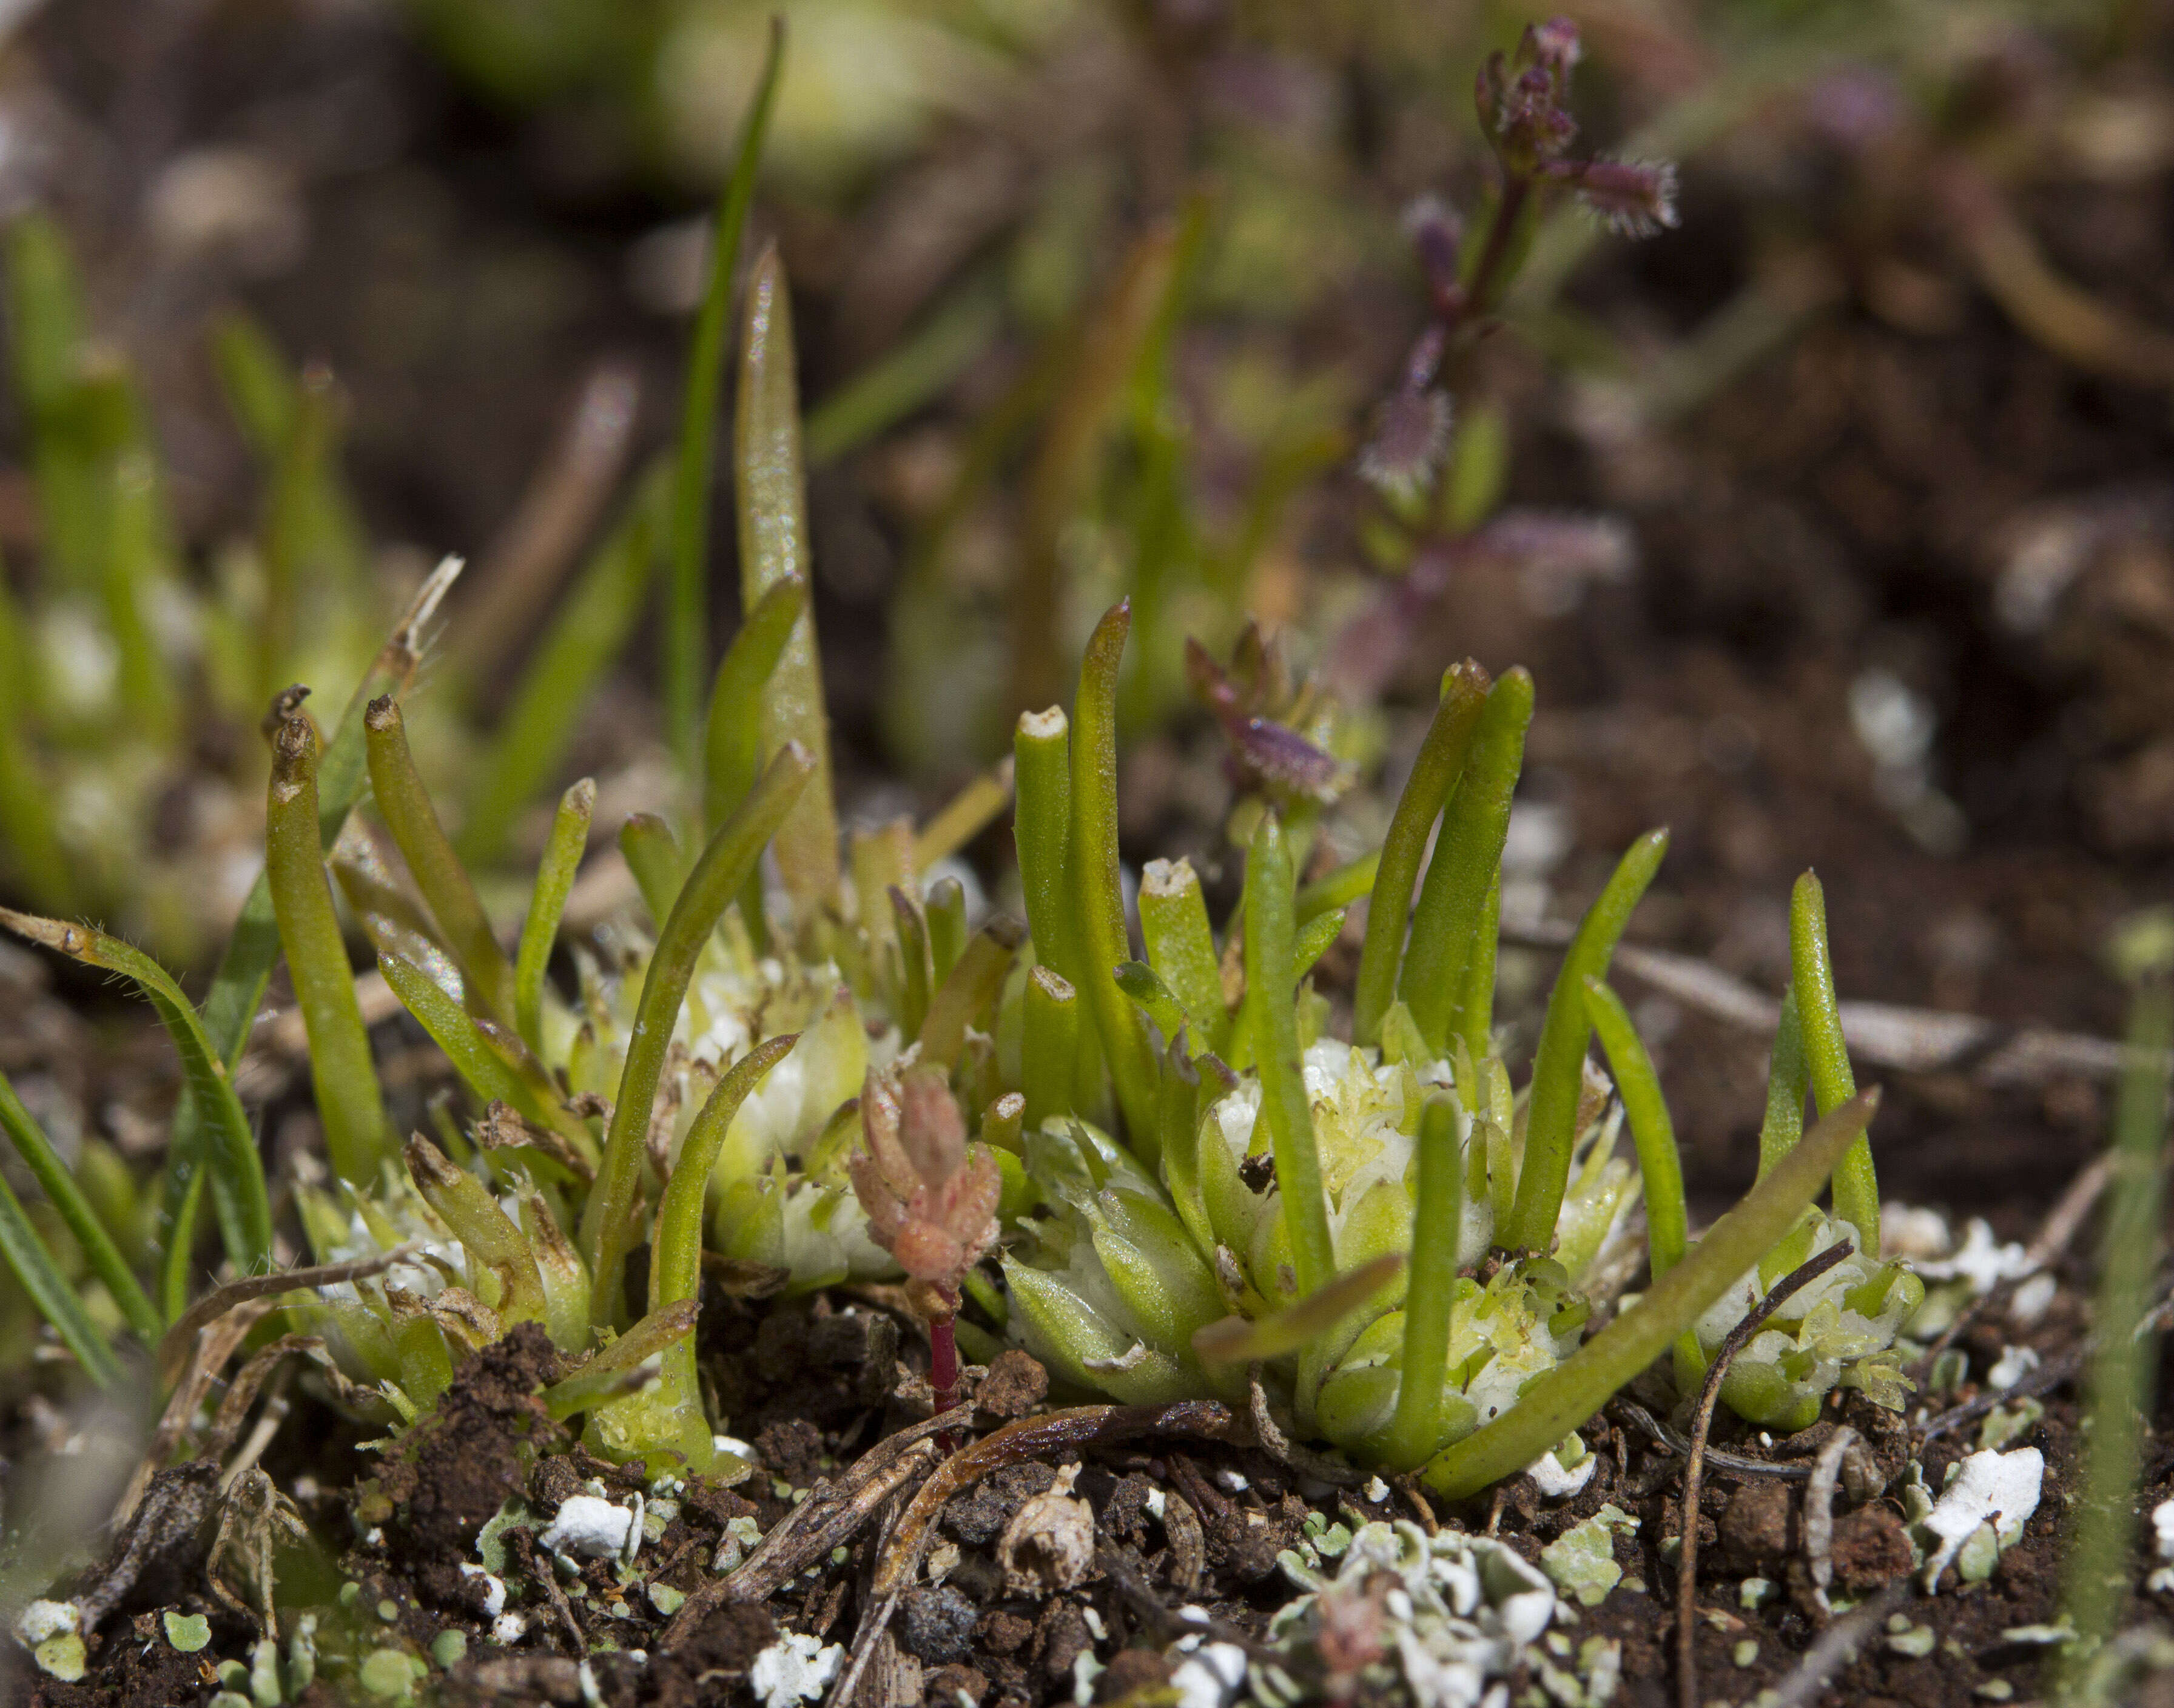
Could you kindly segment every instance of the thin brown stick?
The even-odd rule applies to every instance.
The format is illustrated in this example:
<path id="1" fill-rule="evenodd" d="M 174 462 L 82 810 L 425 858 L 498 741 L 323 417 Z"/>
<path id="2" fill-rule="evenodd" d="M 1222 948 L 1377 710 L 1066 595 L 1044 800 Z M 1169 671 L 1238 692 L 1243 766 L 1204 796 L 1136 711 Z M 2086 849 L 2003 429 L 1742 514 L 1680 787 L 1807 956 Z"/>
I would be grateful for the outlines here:
<path id="1" fill-rule="evenodd" d="M 1703 1462 L 1712 1468 L 1739 1476 L 1785 1481 L 1804 1481 L 1810 1476 L 1809 1467 L 1798 1462 L 1757 1460 L 1708 1446 Z M 1611 1408 L 1619 1413 L 1656 1444 L 1687 1459 L 1690 1450 L 1690 1440 L 1636 1403 L 1620 1394 L 1611 1403 Z"/>
<path id="2" fill-rule="evenodd" d="M 813 1561 L 852 1538 L 922 1462 L 914 1451 L 960 1418 L 941 1413 L 883 1439 L 863 1454 L 841 1484 L 819 1484 L 764 1538 L 753 1554 L 727 1576 L 706 1580 L 685 1602 L 666 1629 L 663 1641 L 667 1649 L 686 1641 L 713 1608 L 727 1599 L 760 1603 Z"/>
<path id="3" fill-rule="evenodd" d="M 1776 1283 L 1726 1336 L 1706 1376 L 1690 1435 L 1683 1498 L 1683 1525 L 1677 1583 L 1678 1694 L 1680 1708 L 1698 1708 L 1695 1653 L 1696 1574 L 1699 1507 L 1707 1436 L 1724 1376 L 1733 1359 L 1779 1305 L 1805 1285 L 1843 1260 L 1854 1248 L 1847 1239 L 1823 1251 Z"/>
<path id="4" fill-rule="evenodd" d="M 1907 1577 L 1891 1584 L 1834 1623 L 1814 1643 L 1787 1679 L 1767 1700 L 1767 1708 L 1809 1708 L 1820 1695 L 1831 1678 L 1852 1659 L 1863 1642 L 1882 1625 L 1889 1614 L 1909 1594 Z"/>
<path id="5" fill-rule="evenodd" d="M 1919 1073 L 1960 1072 L 1985 1084 L 2037 1085 L 2065 1075 L 2109 1079 L 2118 1075 L 2128 1059 L 2125 1046 L 2114 1040 L 2035 1027 L 2014 1028 L 1975 1015 L 1866 1002 L 1845 1002 L 1838 1008 L 1845 1037 L 1857 1060 L 1900 1071 Z M 1749 1031 L 1771 1033 L 1778 1020 L 1779 1002 L 1755 987 L 1694 956 L 1626 943 L 1616 950 L 1613 967 L 1686 1006 Z M 1576 927 L 1566 922 L 1503 925 L 1501 941 L 1514 948 L 1559 949 L 1568 943 Z"/>
<path id="6" fill-rule="evenodd" d="M 873 1577 L 868 1605 L 853 1645 L 852 1660 L 826 1700 L 835 1708 L 852 1700 L 877 1642 L 903 1593 L 919 1568 L 934 1520 L 949 1501 L 997 1468 L 1055 1450 L 1073 1450 L 1146 1435 L 1175 1434 L 1219 1437 L 1227 1434 L 1234 1419 L 1227 1408 L 1214 1402 L 1184 1401 L 1161 1407 L 1090 1406 L 1073 1408 L 1007 1424 L 951 1456 L 921 1487 L 900 1518 Z"/>
<path id="7" fill-rule="evenodd" d="M 223 1284 L 191 1306 L 165 1333 L 157 1348 L 156 1362 L 162 1387 L 170 1386 L 180 1374 L 198 1330 L 241 1305 L 268 1295 L 292 1290 L 306 1290 L 370 1278 L 414 1257 L 420 1249 L 420 1242 L 408 1242 L 392 1251 L 352 1262 L 308 1267 L 262 1276 L 246 1277 Z"/>
<path id="8" fill-rule="evenodd" d="M 559 587 L 623 472 L 635 427 L 640 391 L 639 376 L 630 364 L 608 361 L 590 372 L 566 424 L 477 569 L 473 597 L 461 624 L 462 665 L 471 678 L 485 682 L 501 672 Z"/>
<path id="9" fill-rule="evenodd" d="M 1249 1410 L 1253 1428 L 1263 1451 L 1272 1458 L 1301 1475 L 1339 1489 L 1358 1488 L 1368 1480 L 1368 1474 L 1313 1451 L 1293 1440 L 1274 1419 L 1268 1394 L 1261 1381 L 1261 1365 L 1257 1360 L 1249 1369 Z"/>

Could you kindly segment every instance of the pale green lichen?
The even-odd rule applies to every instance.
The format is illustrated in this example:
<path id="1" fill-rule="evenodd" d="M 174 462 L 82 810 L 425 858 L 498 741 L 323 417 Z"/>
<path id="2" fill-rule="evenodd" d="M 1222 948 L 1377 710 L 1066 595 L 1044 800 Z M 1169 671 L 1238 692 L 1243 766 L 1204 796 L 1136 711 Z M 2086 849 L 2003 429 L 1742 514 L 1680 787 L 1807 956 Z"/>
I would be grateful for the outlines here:
<path id="1" fill-rule="evenodd" d="M 1587 1608 L 1598 1605 L 1625 1576 L 1614 1558 L 1615 1537 L 1636 1535 L 1640 1522 L 1611 1503 L 1603 1505 L 1593 1516 L 1571 1527 L 1541 1551 L 1541 1565 L 1559 1588 Z"/>

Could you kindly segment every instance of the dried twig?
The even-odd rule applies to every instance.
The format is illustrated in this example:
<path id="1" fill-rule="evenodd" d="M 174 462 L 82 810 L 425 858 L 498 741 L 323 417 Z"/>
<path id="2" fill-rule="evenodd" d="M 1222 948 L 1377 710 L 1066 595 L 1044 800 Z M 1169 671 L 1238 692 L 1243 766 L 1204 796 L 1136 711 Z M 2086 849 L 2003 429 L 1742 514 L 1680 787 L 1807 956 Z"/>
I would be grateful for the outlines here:
<path id="1" fill-rule="evenodd" d="M 1809 1708 L 1822 1693 L 1831 1678 L 1853 1658 L 1859 1646 L 1883 1624 L 1889 1613 L 1909 1594 L 1907 1578 L 1890 1585 L 1830 1626 L 1805 1652 L 1795 1669 L 1766 1700 L 1767 1708 Z"/>
<path id="2" fill-rule="evenodd" d="M 1274 1419 L 1269 1399 L 1261 1381 L 1261 1365 L 1256 1361 L 1249 1369 L 1249 1408 L 1252 1424 L 1263 1451 L 1272 1458 L 1302 1476 L 1340 1489 L 1357 1488 L 1368 1480 L 1368 1474 L 1295 1442 Z"/>
<path id="3" fill-rule="evenodd" d="M 671 1648 L 686 1641 L 714 1608 L 727 1599 L 760 1603 L 814 1560 L 850 1539 L 909 1478 L 933 1462 L 933 1452 L 924 1446 L 931 1437 L 960 1421 L 956 1413 L 941 1413 L 883 1439 L 863 1454 L 841 1484 L 819 1483 L 807 1498 L 767 1533 L 751 1555 L 728 1576 L 707 1580 L 684 1603 L 665 1630 L 664 1646 Z"/>
<path id="4" fill-rule="evenodd" d="M 1839 1008 L 1845 1038 L 1858 1060 L 1909 1073 L 1961 1072 L 1986 1084 L 2037 1085 L 2066 1075 L 2110 1079 L 2120 1073 L 2126 1062 L 2126 1047 L 2113 1040 L 2034 1027 L 2012 1027 L 1977 1016 L 1868 1002 L 1844 1002 Z M 1678 953 L 1625 943 L 1617 949 L 1613 966 L 1685 1005 L 1751 1031 L 1771 1033 L 1779 1020 L 1779 1001 L 1706 961 Z M 1576 927 L 1562 921 L 1502 925 L 1501 942 L 1520 948 L 1558 949 L 1568 943 Z"/>
<path id="5" fill-rule="evenodd" d="M 1695 1657 L 1696 1570 L 1699 1506 L 1707 1435 L 1725 1374 L 1733 1359 L 1781 1304 L 1852 1253 L 1854 1246 L 1846 1239 L 1823 1251 L 1777 1282 L 1726 1336 L 1707 1373 L 1691 1430 L 1684 1487 L 1682 1539 L 1678 1568 L 1677 1604 L 1678 1690 L 1680 1708 L 1698 1708 Z"/>
<path id="6" fill-rule="evenodd" d="M 1057 1449 L 1073 1451 L 1143 1435 L 1176 1434 L 1222 1437 L 1233 1423 L 1229 1409 L 1214 1402 L 1185 1401 L 1162 1407 L 1092 1406 L 1078 1408 L 1010 1423 L 954 1454 L 922 1486 L 904 1513 L 877 1568 L 850 1662 L 826 1699 L 830 1708 L 851 1701 L 877 1643 L 905 1590 L 918 1570 L 934 1519 L 949 1500 L 998 1467 Z"/>
<path id="7" fill-rule="evenodd" d="M 245 1303 L 287 1291 L 312 1289 L 372 1277 L 416 1256 L 421 1243 L 411 1241 L 386 1252 L 352 1262 L 308 1267 L 267 1275 L 246 1277 L 223 1284 L 196 1302 L 165 1332 L 157 1349 L 156 1361 L 162 1386 L 168 1386 L 178 1379 L 198 1331 Z"/>
<path id="8" fill-rule="evenodd" d="M 1822 1598 L 1832 1579 L 1832 1505 L 1844 1455 L 1858 1437 L 1853 1429 L 1841 1424 L 1823 1446 L 1814 1461 L 1804 1500 L 1804 1541 L 1811 1581 Z"/>
<path id="9" fill-rule="evenodd" d="M 1739 1476 L 1800 1482 L 1809 1477 L 1809 1467 L 1800 1462 L 1766 1461 L 1748 1457 L 1708 1446 L 1703 1458 L 1708 1467 Z M 1658 1418 L 1641 1405 L 1620 1394 L 1610 1406 L 1657 1444 L 1680 1457 L 1688 1457 L 1691 1446 L 1689 1437 Z"/>

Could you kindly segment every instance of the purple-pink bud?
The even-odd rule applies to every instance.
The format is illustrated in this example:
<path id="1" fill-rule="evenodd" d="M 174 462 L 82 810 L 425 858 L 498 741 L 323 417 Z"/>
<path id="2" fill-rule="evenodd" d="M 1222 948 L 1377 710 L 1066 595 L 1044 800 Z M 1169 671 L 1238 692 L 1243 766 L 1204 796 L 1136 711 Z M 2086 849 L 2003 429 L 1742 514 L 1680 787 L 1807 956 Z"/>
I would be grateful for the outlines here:
<path id="1" fill-rule="evenodd" d="M 1672 163 L 1597 160 L 1584 163 L 1566 173 L 1580 197 L 1617 236 L 1645 238 L 1678 224 L 1676 169 Z"/>

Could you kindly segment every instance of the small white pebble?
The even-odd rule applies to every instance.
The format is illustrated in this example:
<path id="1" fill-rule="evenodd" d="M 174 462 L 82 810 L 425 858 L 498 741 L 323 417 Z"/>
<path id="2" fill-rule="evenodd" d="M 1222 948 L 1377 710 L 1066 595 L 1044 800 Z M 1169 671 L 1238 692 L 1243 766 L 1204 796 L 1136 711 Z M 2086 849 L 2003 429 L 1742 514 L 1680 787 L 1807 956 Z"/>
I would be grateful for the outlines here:
<path id="1" fill-rule="evenodd" d="M 1551 1500 L 1566 1499 L 1579 1493 L 1590 1483 L 1597 1469 L 1598 1457 L 1590 1453 L 1573 1469 L 1565 1469 L 1552 1450 L 1526 1467 L 1544 1497 Z"/>
<path id="2" fill-rule="evenodd" d="M 1143 1504 L 1144 1510 L 1158 1521 L 1162 1519 L 1166 1511 L 1167 1502 L 1165 1492 L 1160 1488 L 1150 1489 Z"/>
<path id="3" fill-rule="evenodd" d="M 719 1453 L 733 1455 L 753 1464 L 760 1457 L 751 1445 L 739 1439 L 722 1435 L 715 1435 L 713 1438 L 713 1450 Z"/>
<path id="4" fill-rule="evenodd" d="M 2174 1561 L 2174 1499 L 2161 1502 L 2153 1509 L 2151 1518 L 2155 1535 L 2157 1556 L 2163 1560 Z"/>
<path id="5" fill-rule="evenodd" d="M 2018 1286 L 2009 1302 L 2009 1314 L 2010 1320 L 2020 1327 L 2031 1327 L 2042 1317 L 2055 1299 L 2058 1288 L 2056 1278 L 2050 1273 L 2042 1273 L 2029 1278 Z"/>
<path id="6" fill-rule="evenodd" d="M 1227 1492 L 1234 1494 L 1241 1493 L 1250 1488 L 1250 1481 L 1244 1474 L 1232 1468 L 1225 1467 L 1217 1469 L 1214 1479 Z"/>
<path id="7" fill-rule="evenodd" d="M 591 1494 L 570 1496 L 560 1506 L 552 1523 L 538 1538 L 544 1546 L 561 1553 L 588 1558 L 608 1558 L 622 1553 L 636 1523 L 633 1511 Z"/>
<path id="8" fill-rule="evenodd" d="M 1083 1619 L 1094 1639 L 1098 1642 L 1106 1640 L 1108 1634 L 1106 1628 L 1098 1611 L 1090 1606 L 1082 1609 Z"/>
<path id="9" fill-rule="evenodd" d="M 2009 1346 L 2004 1348 L 2003 1354 L 1988 1372 L 1987 1382 L 1995 1392 L 2004 1392 L 2015 1386 L 2031 1373 L 2040 1367 L 2042 1360 L 2037 1352 L 2029 1348 Z"/>
<path id="10" fill-rule="evenodd" d="M 1369 1483 L 1363 1492 L 1363 1498 L 1369 1503 L 1377 1505 L 1387 1501 L 1389 1498 L 1391 1491 L 1384 1479 L 1376 1475 Z"/>
<path id="11" fill-rule="evenodd" d="M 55 1636 L 75 1630 L 78 1623 L 78 1611 L 75 1603 L 39 1599 L 32 1601 L 18 1618 L 15 1627 L 17 1635 L 25 1645 L 33 1647 Z"/>
<path id="12" fill-rule="evenodd" d="M 2002 1547 L 2013 1543 L 2039 1504 L 2045 1463 L 2039 1449 L 2028 1447 L 2005 1453 L 1987 1451 L 1974 1453 L 1955 1467 L 1946 1489 L 1922 1524 L 1940 1541 L 1938 1549 L 1927 1559 L 1920 1581 L 1930 1587 L 1979 1526 L 1991 1522 Z"/>
<path id="13" fill-rule="evenodd" d="M 491 1629 L 492 1640 L 500 1645 L 509 1646 L 519 1641 L 527 1633 L 527 1626 L 525 1616 L 518 1612 L 506 1612 L 495 1616 Z"/>
<path id="14" fill-rule="evenodd" d="M 503 1581 L 479 1565 L 463 1561 L 459 1567 L 462 1576 L 480 1577 L 485 1581 L 485 1598 L 484 1610 L 485 1617 L 495 1619 L 503 1612 L 506 1591 Z"/>
<path id="15" fill-rule="evenodd" d="M 1177 1708 L 1225 1708 L 1236 1699 L 1247 1678 L 1247 1659 L 1245 1650 L 1232 1643 L 1208 1643 L 1185 1661 L 1173 1673 L 1171 1684 L 1177 1694 Z"/>
<path id="16" fill-rule="evenodd" d="M 787 1633 L 757 1655 L 749 1672 L 749 1684 L 768 1708 L 792 1708 L 800 1701 L 819 1698 L 839 1673 L 846 1656 L 842 1646 L 823 1646 L 819 1638 L 799 1633 Z"/>

